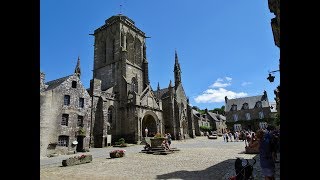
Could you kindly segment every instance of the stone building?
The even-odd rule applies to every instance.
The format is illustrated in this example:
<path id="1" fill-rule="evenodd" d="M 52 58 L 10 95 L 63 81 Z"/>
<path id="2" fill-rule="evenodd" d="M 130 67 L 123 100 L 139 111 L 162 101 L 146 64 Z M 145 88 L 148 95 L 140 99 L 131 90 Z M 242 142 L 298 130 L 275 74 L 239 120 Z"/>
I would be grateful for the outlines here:
<path id="1" fill-rule="evenodd" d="M 111 135 L 112 142 L 118 141 L 118 139 L 123 138 L 128 142 L 136 143 L 143 140 L 143 131 L 146 126 L 150 132 L 163 132 L 163 119 L 162 102 L 155 97 L 149 84 L 148 69 L 148 63 L 146 55 L 146 34 L 136 27 L 134 21 L 123 15 L 117 15 L 111 17 L 105 21 L 105 24 L 94 31 L 94 61 L 93 78 L 90 83 L 90 94 L 93 100 L 92 127 L 92 136 L 91 143 L 96 147 L 105 147 L 107 140 L 107 135 Z"/>
<path id="2" fill-rule="evenodd" d="M 225 99 L 225 103 L 226 121 L 229 122 L 233 122 L 233 130 L 249 129 L 254 130 L 265 127 L 266 123 L 264 120 L 270 118 L 271 111 L 269 105 L 269 103 L 266 91 L 264 91 L 263 95 L 254 96 L 241 98 L 232 99 L 228 99 L 226 95 Z M 250 120 L 259 120 L 259 124 L 255 125 L 254 123 L 250 123 L 251 122 L 253 121 Z M 244 122 L 248 122 L 249 120 L 249 124 Z M 240 123 L 237 122 L 239 121 Z"/>
<path id="3" fill-rule="evenodd" d="M 226 117 L 220 114 L 207 111 L 207 110 L 206 108 L 206 113 L 208 118 L 210 121 L 212 125 L 210 126 L 215 127 L 217 133 L 225 133 L 227 128 L 226 123 Z"/>
<path id="4" fill-rule="evenodd" d="M 171 79 L 168 88 L 160 89 L 160 85 L 158 83 L 157 91 L 154 91 L 154 93 L 157 98 L 162 100 L 163 110 L 163 115 L 165 127 L 165 131 L 173 135 L 173 139 L 178 139 L 180 132 L 181 137 L 190 138 L 194 138 L 196 134 L 195 133 L 195 127 L 193 117 L 192 108 L 189 103 L 189 100 L 186 95 L 182 85 L 181 76 L 181 70 L 178 58 L 177 52 L 175 51 L 174 77 L 175 81 L 174 87 L 172 84 Z"/>
<path id="5" fill-rule="evenodd" d="M 280 0 L 268 0 L 268 5 L 270 12 L 274 14 L 275 16 L 275 17 L 271 19 L 271 25 L 274 41 L 276 46 L 280 49 Z M 279 116 L 280 114 L 280 84 L 274 91 L 275 97 L 276 95 L 275 100 L 277 104 L 277 112 Z M 279 71 L 280 69 L 280 58 L 279 60 Z"/>
<path id="6" fill-rule="evenodd" d="M 280 48 L 280 0 L 268 0 L 268 5 L 270 12 L 274 14 L 275 16 L 275 17 L 271 19 L 271 26 L 273 34 L 275 45 Z"/>
<path id="7" fill-rule="evenodd" d="M 83 86 L 80 80 L 81 71 L 80 68 L 80 59 L 78 58 L 77 65 L 73 74 L 45 83 L 45 74 L 40 71 L 40 156 L 47 156 L 54 153 L 63 154 L 73 153 L 77 151 L 82 151 L 86 148 L 89 148 L 90 128 L 90 113 L 91 99 L 89 94 Z"/>
<path id="8" fill-rule="evenodd" d="M 201 133 L 200 126 L 212 127 L 210 121 L 207 117 L 207 114 L 202 114 L 196 110 L 194 109 L 192 109 L 194 119 L 195 133 L 196 136 L 200 136 L 204 134 Z"/>
<path id="9" fill-rule="evenodd" d="M 170 85 L 167 95 L 160 98 L 152 89 L 149 82 L 148 63 L 146 52 L 146 37 L 145 33 L 135 26 L 135 22 L 123 15 L 119 14 L 108 18 L 103 25 L 94 31 L 94 61 L 93 78 L 90 82 L 90 94 L 92 98 L 92 121 L 91 144 L 95 147 L 104 147 L 110 136 L 112 142 L 118 141 L 120 138 L 124 138 L 126 142 L 135 143 L 139 143 L 144 140 L 145 134 L 144 129 L 148 127 L 148 132 L 147 136 L 152 136 L 158 132 L 162 134 L 169 131 L 175 137 L 179 131 L 188 134 L 193 130 L 187 126 L 189 122 L 187 111 L 188 105 L 181 83 L 181 77 L 174 87 Z M 164 99 L 165 105 L 162 104 Z M 180 69 L 175 72 L 180 72 Z"/>

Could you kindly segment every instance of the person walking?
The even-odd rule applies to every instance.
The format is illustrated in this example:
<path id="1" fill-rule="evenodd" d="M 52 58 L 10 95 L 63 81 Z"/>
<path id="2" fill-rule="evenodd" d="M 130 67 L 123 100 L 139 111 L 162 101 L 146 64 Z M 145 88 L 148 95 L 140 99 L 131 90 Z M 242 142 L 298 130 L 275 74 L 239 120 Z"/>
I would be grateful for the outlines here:
<path id="1" fill-rule="evenodd" d="M 275 162 L 273 157 L 272 144 L 272 134 L 268 132 L 265 133 L 261 130 L 259 130 L 256 136 L 259 141 L 259 150 L 260 160 L 260 164 L 262 171 L 263 174 L 265 178 L 265 180 L 275 180 Z"/>

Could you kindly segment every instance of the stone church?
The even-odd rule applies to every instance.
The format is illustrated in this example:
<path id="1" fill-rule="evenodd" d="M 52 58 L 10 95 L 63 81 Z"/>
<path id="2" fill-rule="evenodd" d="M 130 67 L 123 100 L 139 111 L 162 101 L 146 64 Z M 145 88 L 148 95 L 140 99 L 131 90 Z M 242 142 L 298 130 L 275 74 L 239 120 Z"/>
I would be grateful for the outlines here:
<path id="1" fill-rule="evenodd" d="M 149 81 L 148 62 L 146 54 L 146 35 L 139 28 L 135 26 L 135 22 L 123 15 L 119 14 L 108 18 L 103 25 L 94 31 L 94 59 L 93 78 L 90 82 L 90 94 L 92 101 L 91 127 L 92 127 L 90 143 L 94 147 L 104 147 L 107 143 L 110 134 L 112 143 L 122 138 L 131 143 L 139 143 L 144 140 L 145 134 L 144 130 L 147 126 L 148 130 L 147 136 L 151 136 L 158 132 L 162 134 L 170 132 L 174 140 L 180 136 L 186 138 L 195 137 L 193 118 L 191 108 L 187 97 L 184 92 L 181 80 L 181 71 L 178 59 L 177 53 L 175 53 L 174 77 L 176 79 L 173 86 L 171 80 L 167 89 L 160 89 L 159 84 L 156 91 L 153 91 Z"/>

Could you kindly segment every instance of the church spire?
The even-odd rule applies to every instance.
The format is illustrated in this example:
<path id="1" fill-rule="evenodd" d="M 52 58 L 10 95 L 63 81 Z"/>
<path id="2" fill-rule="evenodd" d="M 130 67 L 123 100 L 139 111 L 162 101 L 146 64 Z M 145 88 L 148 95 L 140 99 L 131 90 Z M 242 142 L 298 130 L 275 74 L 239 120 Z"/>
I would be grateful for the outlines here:
<path id="1" fill-rule="evenodd" d="M 180 65 L 178 61 L 178 57 L 176 49 L 175 52 L 175 63 L 174 68 L 175 84 L 176 88 L 181 82 L 181 72 Z"/>
<path id="2" fill-rule="evenodd" d="M 159 92 L 160 88 L 159 82 L 158 81 L 157 91 L 158 90 Z"/>
<path id="3" fill-rule="evenodd" d="M 80 59 L 78 55 L 77 65 L 76 65 L 74 73 L 77 74 L 77 75 L 80 79 L 81 72 L 80 65 Z"/>
<path id="4" fill-rule="evenodd" d="M 172 85 L 172 81 L 170 79 L 169 88 L 170 88 L 174 87 Z"/>

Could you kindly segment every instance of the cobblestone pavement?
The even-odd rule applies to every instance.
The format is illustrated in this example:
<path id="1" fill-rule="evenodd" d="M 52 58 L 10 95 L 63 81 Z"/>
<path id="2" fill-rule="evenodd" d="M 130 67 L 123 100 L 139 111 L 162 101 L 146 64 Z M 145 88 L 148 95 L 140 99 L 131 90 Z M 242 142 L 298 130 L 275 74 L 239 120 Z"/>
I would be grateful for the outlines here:
<path id="1" fill-rule="evenodd" d="M 237 142 L 223 142 L 223 138 L 220 137 L 216 140 L 209 139 L 206 137 L 196 137 L 195 139 L 191 139 L 184 141 L 173 141 L 171 146 L 180 149 L 180 151 L 167 155 L 156 155 L 141 153 L 139 152 L 143 149 L 143 145 L 134 145 L 129 147 L 121 148 L 107 147 L 109 148 L 90 148 L 91 151 L 83 154 L 91 154 L 93 157 L 93 162 L 74 166 L 62 167 L 62 160 L 75 155 L 67 155 L 49 158 L 40 158 L 40 179 L 45 180 L 49 180 L 62 179 L 66 180 L 73 179 L 93 179 L 114 180 L 141 179 L 145 180 L 152 179 L 203 179 L 226 180 L 230 177 L 235 175 L 234 164 L 236 157 L 248 159 L 251 164 L 253 156 L 257 161 L 253 168 L 254 179 L 263 179 L 259 162 L 259 155 L 243 153 L 245 145 L 243 141 Z M 125 157 L 112 159 L 109 156 L 109 152 L 114 149 L 126 149 L 126 153 Z M 276 180 L 280 180 L 280 163 L 276 163 Z M 78 155 L 83 153 L 78 153 Z"/>

